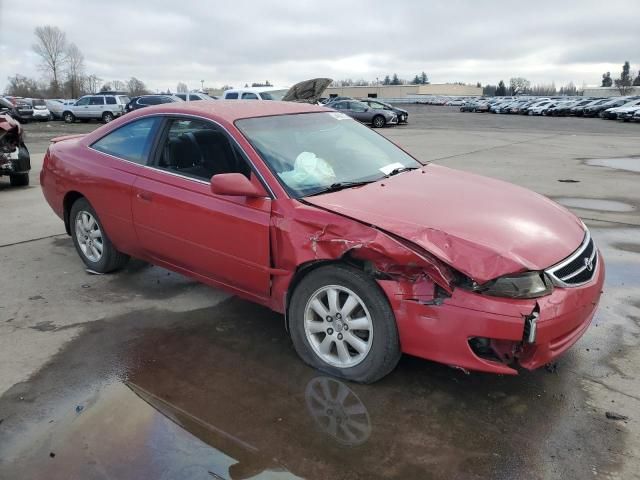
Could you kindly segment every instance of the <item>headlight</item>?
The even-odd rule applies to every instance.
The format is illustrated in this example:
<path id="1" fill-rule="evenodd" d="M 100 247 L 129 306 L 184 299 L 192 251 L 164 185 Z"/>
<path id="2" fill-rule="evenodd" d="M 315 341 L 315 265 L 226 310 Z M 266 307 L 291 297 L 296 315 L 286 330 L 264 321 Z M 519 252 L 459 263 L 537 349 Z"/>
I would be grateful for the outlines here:
<path id="1" fill-rule="evenodd" d="M 526 299 L 541 297 L 550 294 L 553 290 L 553 284 L 544 272 L 527 272 L 523 274 L 504 276 L 475 287 L 473 291 L 486 295 L 502 297 Z"/>

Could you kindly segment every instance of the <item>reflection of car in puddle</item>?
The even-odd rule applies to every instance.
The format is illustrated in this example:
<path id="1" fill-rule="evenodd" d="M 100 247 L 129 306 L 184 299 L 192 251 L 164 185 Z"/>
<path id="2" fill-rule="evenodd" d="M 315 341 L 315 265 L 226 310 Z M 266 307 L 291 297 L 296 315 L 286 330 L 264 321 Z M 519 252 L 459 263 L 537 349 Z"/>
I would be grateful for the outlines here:
<path id="1" fill-rule="evenodd" d="M 229 457 L 237 461 L 229 467 L 229 476 L 235 479 L 252 477 L 266 471 L 274 473 L 285 468 L 279 461 L 233 432 L 226 431 L 174 404 L 169 400 L 158 396 L 133 382 L 129 381 L 125 384 L 137 395 L 165 417 L 202 441 Z M 364 444 L 369 438 L 372 430 L 370 418 L 366 407 L 351 388 L 339 380 L 327 377 L 314 377 L 306 384 L 305 397 L 308 412 L 321 431 L 342 446 L 354 447 Z"/>
<path id="2" fill-rule="evenodd" d="M 361 445 L 367 441 L 371 433 L 371 423 L 366 407 L 355 393 L 344 383 L 336 379 L 327 377 L 316 377 L 308 382 L 305 392 L 305 398 L 309 412 L 319 427 L 341 444 L 351 446 Z"/>

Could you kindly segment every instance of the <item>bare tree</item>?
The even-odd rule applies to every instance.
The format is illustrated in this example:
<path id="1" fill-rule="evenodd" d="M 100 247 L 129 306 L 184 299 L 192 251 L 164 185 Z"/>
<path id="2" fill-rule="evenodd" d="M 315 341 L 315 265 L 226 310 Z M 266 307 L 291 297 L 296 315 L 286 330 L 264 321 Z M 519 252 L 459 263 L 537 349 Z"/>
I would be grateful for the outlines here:
<path id="1" fill-rule="evenodd" d="M 85 78 L 85 90 L 90 93 L 94 93 L 98 91 L 99 87 L 103 80 L 94 74 L 91 74 Z"/>
<path id="2" fill-rule="evenodd" d="M 41 95 L 40 89 L 36 80 L 27 77 L 22 75 L 17 74 L 12 77 L 8 77 L 8 81 L 9 83 L 6 89 L 8 95 L 24 97 L 37 97 Z"/>
<path id="3" fill-rule="evenodd" d="M 113 90 L 116 91 L 120 92 L 128 90 L 127 89 L 127 85 L 125 82 L 118 80 L 114 80 L 112 83 Z"/>
<path id="4" fill-rule="evenodd" d="M 32 45 L 33 51 L 42 59 L 41 68 L 51 77 L 52 89 L 54 94 L 58 94 L 60 89 L 59 86 L 59 81 L 62 70 L 68 59 L 67 42 L 65 33 L 57 27 L 48 25 L 39 27 L 34 30 L 36 38 L 36 43 Z"/>
<path id="5" fill-rule="evenodd" d="M 132 76 L 127 83 L 128 91 L 131 96 L 137 96 L 147 94 L 148 92 L 146 85 L 140 80 Z"/>
<path id="6" fill-rule="evenodd" d="M 184 82 L 180 82 L 177 84 L 176 91 L 178 93 L 187 93 L 188 91 L 188 87 Z"/>
<path id="7" fill-rule="evenodd" d="M 510 85 L 511 95 L 516 95 L 526 93 L 530 86 L 530 81 L 524 78 L 520 77 L 515 77 L 510 79 Z"/>
<path id="8" fill-rule="evenodd" d="M 66 89 L 71 99 L 72 98 L 76 98 L 81 95 L 84 79 L 84 57 L 82 53 L 75 43 L 68 44 L 66 51 L 66 75 L 67 73 Z"/>

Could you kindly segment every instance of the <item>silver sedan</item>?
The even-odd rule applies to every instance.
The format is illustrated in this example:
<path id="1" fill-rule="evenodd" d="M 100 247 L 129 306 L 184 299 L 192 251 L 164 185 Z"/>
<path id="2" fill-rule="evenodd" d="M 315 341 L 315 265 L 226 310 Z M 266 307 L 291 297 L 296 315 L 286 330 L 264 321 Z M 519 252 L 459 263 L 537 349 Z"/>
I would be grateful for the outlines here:
<path id="1" fill-rule="evenodd" d="M 371 124 L 373 127 L 380 128 L 386 125 L 394 125 L 398 123 L 397 115 L 393 112 L 388 110 L 370 107 L 367 105 L 359 101 L 349 100 L 345 100 L 333 103 L 329 107 L 346 114 L 357 120 L 364 123 Z"/>

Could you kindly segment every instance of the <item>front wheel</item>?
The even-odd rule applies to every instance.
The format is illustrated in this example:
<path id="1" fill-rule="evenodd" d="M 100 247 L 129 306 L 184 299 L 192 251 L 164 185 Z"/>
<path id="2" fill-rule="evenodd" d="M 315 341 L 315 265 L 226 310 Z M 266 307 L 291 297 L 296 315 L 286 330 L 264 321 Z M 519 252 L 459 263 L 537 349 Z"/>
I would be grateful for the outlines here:
<path id="1" fill-rule="evenodd" d="M 335 376 L 362 383 L 371 383 L 383 377 L 393 370 L 401 355 L 395 317 L 385 295 L 377 283 L 369 276 L 359 270 L 343 265 L 332 265 L 315 269 L 302 279 L 293 293 L 288 313 L 291 334 L 294 346 L 300 357 L 311 366 Z"/>
<path id="2" fill-rule="evenodd" d="M 85 198 L 80 198 L 73 205 L 70 212 L 71 233 L 75 248 L 86 266 L 99 273 L 107 273 L 124 267 L 128 260 L 128 256 L 116 250 L 107 235 L 94 209 Z"/>
<path id="3" fill-rule="evenodd" d="M 386 122 L 385 118 L 383 116 L 379 115 L 378 115 L 374 117 L 372 121 L 372 125 L 376 128 L 381 128 L 385 126 Z"/>
<path id="4" fill-rule="evenodd" d="M 67 123 L 73 123 L 75 120 L 76 119 L 73 113 L 69 112 L 65 112 L 63 115 L 63 120 Z"/>

